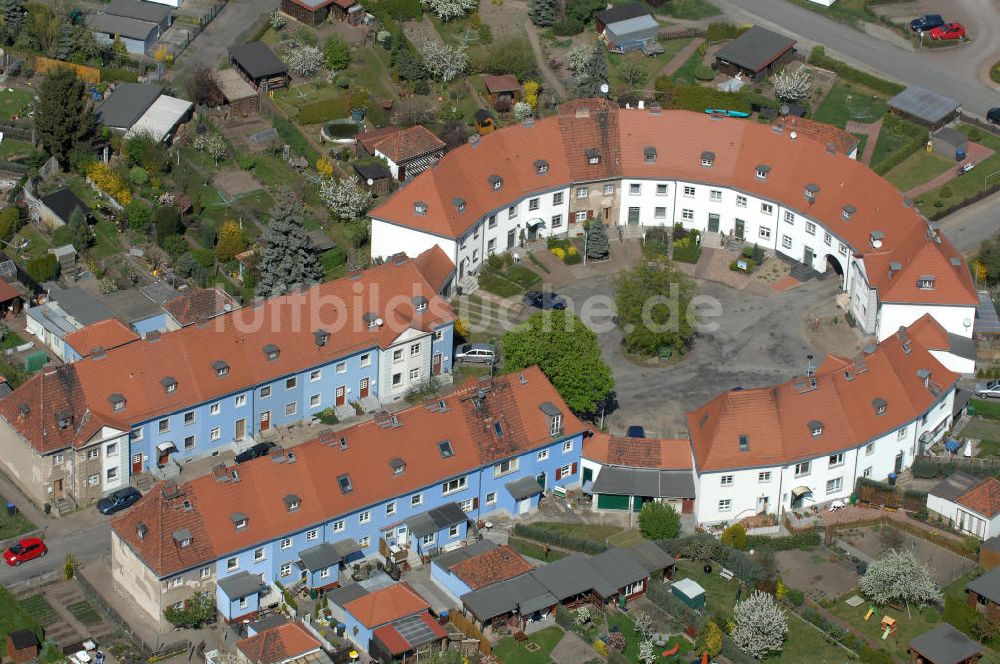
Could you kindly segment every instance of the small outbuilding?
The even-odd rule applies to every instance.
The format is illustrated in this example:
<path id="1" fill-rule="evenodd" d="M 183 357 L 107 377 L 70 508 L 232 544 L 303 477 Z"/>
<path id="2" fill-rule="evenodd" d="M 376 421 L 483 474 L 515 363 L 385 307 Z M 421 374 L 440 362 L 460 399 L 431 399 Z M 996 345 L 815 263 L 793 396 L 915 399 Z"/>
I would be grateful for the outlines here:
<path id="1" fill-rule="evenodd" d="M 158 24 L 104 13 L 88 16 L 87 24 L 99 45 L 110 45 L 114 43 L 116 37 L 120 37 L 128 53 L 134 55 L 145 55 L 152 47 L 161 34 Z"/>
<path id="2" fill-rule="evenodd" d="M 943 126 L 955 118 L 959 108 L 959 103 L 955 100 L 914 85 L 910 85 L 906 89 L 889 100 L 888 105 L 893 112 L 904 118 L 934 130 Z"/>
<path id="3" fill-rule="evenodd" d="M 260 41 L 229 47 L 230 59 L 232 63 L 255 89 L 267 91 L 273 89 L 287 86 L 290 79 L 286 65 L 275 55 L 267 45 Z"/>
<path id="4" fill-rule="evenodd" d="M 70 188 L 63 188 L 39 198 L 37 205 L 30 206 L 29 216 L 34 220 L 44 224 L 51 229 L 67 224 L 75 210 L 79 210 L 84 216 L 85 220 L 90 220 L 92 211 Z"/>
<path id="5" fill-rule="evenodd" d="M 978 642 L 974 641 L 949 624 L 943 623 L 937 627 L 914 638 L 909 643 L 910 660 L 911 664 L 976 664 L 981 657 L 982 647 Z"/>
<path id="6" fill-rule="evenodd" d="M 217 73 L 217 78 L 220 89 L 225 99 L 225 103 L 228 108 L 230 117 L 237 118 L 253 117 L 258 113 L 259 97 L 256 89 L 252 86 L 234 69 L 230 68 Z"/>
<path id="7" fill-rule="evenodd" d="M 958 130 L 951 127 L 944 127 L 933 133 L 932 139 L 934 152 L 946 158 L 961 161 L 968 155 L 968 147 L 969 141 L 967 136 Z"/>
<path id="8" fill-rule="evenodd" d="M 158 142 L 168 142 L 173 135 L 178 126 L 190 119 L 193 111 L 193 103 L 179 98 L 161 94 L 126 133 L 126 139 L 142 133 L 148 135 Z"/>
<path id="9" fill-rule="evenodd" d="M 172 22 L 172 13 L 170 7 L 163 4 L 141 0 L 112 0 L 103 10 L 103 14 L 156 24 L 158 30 L 157 37 L 161 36 L 170 26 Z"/>
<path id="10" fill-rule="evenodd" d="M 486 88 L 490 104 L 495 110 L 505 112 L 511 110 L 514 103 L 520 99 L 520 85 L 515 75 L 505 75 L 497 76 L 484 74 L 482 77 Z"/>
<path id="11" fill-rule="evenodd" d="M 648 14 L 613 23 L 607 25 L 603 33 L 603 38 L 612 52 L 623 53 L 641 49 L 649 44 L 655 42 L 661 26 L 652 16 Z"/>
<path id="12" fill-rule="evenodd" d="M 383 163 L 361 164 L 353 164 L 357 179 L 358 184 L 367 188 L 371 195 L 376 198 L 389 193 L 392 189 L 393 178 L 389 168 Z"/>
<path id="13" fill-rule="evenodd" d="M 7 657 L 11 659 L 14 664 L 23 664 L 33 660 L 39 655 L 41 646 L 37 637 L 33 631 L 27 629 L 11 631 L 5 638 Z"/>
<path id="14" fill-rule="evenodd" d="M 644 4 L 640 3 L 628 3 L 617 5 L 609 5 L 608 8 L 595 12 L 594 16 L 595 24 L 595 29 L 598 35 L 603 34 L 607 26 L 616 23 L 643 16 L 648 16 L 650 12 L 648 7 Z"/>
<path id="15" fill-rule="evenodd" d="M 364 13 L 354 0 L 282 0 L 281 11 L 299 21 L 308 25 L 318 25 L 330 17 L 336 20 L 347 20 L 357 18 L 363 18 Z"/>
<path id="16" fill-rule="evenodd" d="M 722 48 L 717 52 L 715 61 L 718 71 L 730 76 L 741 74 L 753 80 L 760 80 L 785 66 L 794 57 L 796 40 L 759 26 L 753 26 L 739 37 Z"/>
<path id="17" fill-rule="evenodd" d="M 685 578 L 675 582 L 671 586 L 671 590 L 675 596 L 679 598 L 684 604 L 693 609 L 701 608 L 705 606 L 705 592 L 704 588 L 690 578 Z"/>

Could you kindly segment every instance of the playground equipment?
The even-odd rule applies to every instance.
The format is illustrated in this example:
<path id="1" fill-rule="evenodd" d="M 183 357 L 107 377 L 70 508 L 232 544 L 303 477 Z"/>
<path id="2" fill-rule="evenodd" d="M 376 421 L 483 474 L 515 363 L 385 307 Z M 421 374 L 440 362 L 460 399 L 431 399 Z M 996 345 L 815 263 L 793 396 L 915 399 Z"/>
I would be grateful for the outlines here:
<path id="1" fill-rule="evenodd" d="M 864 617 L 864 621 L 867 622 L 873 615 L 877 615 L 877 610 L 874 605 L 870 605 L 867 612 Z"/>
<path id="2" fill-rule="evenodd" d="M 676 654 L 679 650 L 679 643 L 675 643 L 675 645 L 671 648 L 662 652 L 662 657 L 668 657 Z"/>
<path id="3" fill-rule="evenodd" d="M 890 635 L 895 633 L 898 627 L 897 622 L 895 619 L 889 616 L 883 616 L 879 627 L 883 630 L 882 636 L 882 640 L 886 640 Z"/>

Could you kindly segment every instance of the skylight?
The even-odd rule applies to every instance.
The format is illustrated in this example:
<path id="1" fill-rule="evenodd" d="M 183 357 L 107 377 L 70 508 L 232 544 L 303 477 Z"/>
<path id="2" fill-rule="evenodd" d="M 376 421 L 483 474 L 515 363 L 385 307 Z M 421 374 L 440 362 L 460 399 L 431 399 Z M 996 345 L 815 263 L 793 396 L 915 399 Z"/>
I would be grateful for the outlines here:
<path id="1" fill-rule="evenodd" d="M 443 440 L 438 443 L 439 452 L 442 458 L 448 458 L 454 455 L 454 451 L 450 440 Z"/>

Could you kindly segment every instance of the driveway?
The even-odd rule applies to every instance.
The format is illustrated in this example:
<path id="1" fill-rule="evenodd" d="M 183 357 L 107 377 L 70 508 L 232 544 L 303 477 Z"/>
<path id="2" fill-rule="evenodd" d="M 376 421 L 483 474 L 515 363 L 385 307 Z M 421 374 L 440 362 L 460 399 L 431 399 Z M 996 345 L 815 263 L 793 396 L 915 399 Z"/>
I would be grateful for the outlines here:
<path id="1" fill-rule="evenodd" d="M 800 38 L 798 49 L 806 55 L 816 43 L 824 45 L 828 53 L 862 69 L 882 73 L 903 83 L 920 85 L 959 101 L 966 110 L 984 116 L 987 109 L 997 104 L 997 91 L 984 84 L 978 73 L 982 62 L 995 60 L 1000 49 L 1000 18 L 994 0 L 966 0 L 964 12 L 975 17 L 974 32 L 983 39 L 966 47 L 936 51 L 909 52 L 812 11 L 783 0 L 715 0 L 716 4 L 731 18 L 739 23 L 752 22 Z"/>
<path id="2" fill-rule="evenodd" d="M 228 3 L 203 32 L 198 35 L 181 55 L 178 61 L 180 67 L 191 68 L 199 64 L 205 64 L 213 68 L 228 55 L 228 48 L 236 43 L 237 39 L 249 26 L 263 15 L 271 12 L 279 6 L 277 0 L 233 0 Z"/>

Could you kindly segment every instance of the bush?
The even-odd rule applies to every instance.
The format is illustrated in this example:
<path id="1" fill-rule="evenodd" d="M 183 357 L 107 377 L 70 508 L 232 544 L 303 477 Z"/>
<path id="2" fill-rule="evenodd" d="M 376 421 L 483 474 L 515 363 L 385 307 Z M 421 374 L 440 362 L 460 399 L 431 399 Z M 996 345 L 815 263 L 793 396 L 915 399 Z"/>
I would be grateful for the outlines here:
<path id="1" fill-rule="evenodd" d="M 710 67 L 706 65 L 697 67 L 694 73 L 695 78 L 700 81 L 712 81 L 715 77 L 715 71 Z"/>
<path id="2" fill-rule="evenodd" d="M 552 29 L 553 33 L 557 36 L 570 36 L 579 34 L 584 30 L 584 26 L 583 22 L 575 18 L 567 16 L 564 20 L 553 24 Z"/>
<path id="3" fill-rule="evenodd" d="M 726 528 L 721 535 L 721 540 L 722 544 L 731 548 L 739 550 L 746 550 L 747 546 L 747 535 L 745 527 L 740 523 L 735 523 Z"/>
<path id="4" fill-rule="evenodd" d="M 21 228 L 20 210 L 17 206 L 5 208 L 0 214 L 0 240 L 7 241 Z"/>
<path id="5" fill-rule="evenodd" d="M 898 84 L 857 69 L 826 55 L 824 46 L 817 46 L 812 49 L 808 61 L 809 63 L 836 72 L 840 78 L 859 84 L 885 94 L 893 96 L 903 91 L 906 86 Z"/>
<path id="6" fill-rule="evenodd" d="M 581 255 L 577 251 L 572 253 L 567 253 L 563 258 L 564 264 L 569 265 L 573 265 L 580 264 L 583 260 Z"/>
<path id="7" fill-rule="evenodd" d="M 709 42 L 718 42 L 735 39 L 748 29 L 748 27 L 724 22 L 714 22 L 709 24 L 707 29 L 706 40 Z"/>
<path id="8" fill-rule="evenodd" d="M 516 523 L 514 527 L 514 534 L 526 538 L 572 550 L 593 554 L 601 553 L 607 549 L 605 543 L 575 537 L 549 528 L 540 524 L 534 524 Z"/>
<path id="9" fill-rule="evenodd" d="M 673 251 L 673 260 L 693 264 L 697 263 L 700 257 L 701 250 L 699 242 L 700 234 L 697 230 L 690 230 L 682 238 L 674 240 Z"/>
<path id="10" fill-rule="evenodd" d="M 478 28 L 478 33 L 479 39 L 481 44 L 491 44 L 493 37 L 492 30 L 489 24 L 483 23 Z"/>
<path id="11" fill-rule="evenodd" d="M 794 606 L 798 607 L 802 606 L 805 600 L 804 592 L 798 589 L 788 588 L 786 591 L 786 597 Z"/>
<path id="12" fill-rule="evenodd" d="M 573 616 L 561 603 L 556 607 L 555 618 L 556 623 L 566 631 L 571 631 L 576 623 Z"/>
<path id="13" fill-rule="evenodd" d="M 639 529 L 644 538 L 653 540 L 675 538 L 679 534 L 681 526 L 680 516 L 670 504 L 655 502 L 648 502 L 643 504 L 638 517 Z"/>
<path id="14" fill-rule="evenodd" d="M 422 6 L 420 0 L 382 0 L 378 4 L 385 9 L 388 14 L 394 19 L 401 22 L 420 19 L 422 15 Z"/>
<path id="15" fill-rule="evenodd" d="M 149 176 L 145 169 L 140 166 L 136 165 L 129 170 L 128 179 L 134 184 L 138 186 L 143 186 L 149 183 Z"/>
<path id="16" fill-rule="evenodd" d="M 181 231 L 180 214 L 177 208 L 170 206 L 166 206 L 157 208 L 154 214 L 154 220 L 156 236 L 156 242 L 162 247 L 166 239 L 169 237 L 178 235 Z"/>
<path id="17" fill-rule="evenodd" d="M 795 549 L 802 550 L 809 550 L 821 545 L 821 536 L 813 530 L 783 537 L 747 536 L 747 548 L 754 550 L 786 551 Z"/>
<path id="18" fill-rule="evenodd" d="M 31 277 L 36 281 L 41 283 L 55 279 L 59 273 L 59 264 L 55 255 L 46 253 L 28 261 L 26 265 L 26 270 Z"/>

